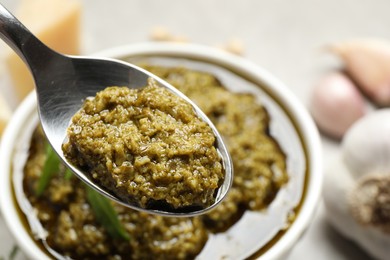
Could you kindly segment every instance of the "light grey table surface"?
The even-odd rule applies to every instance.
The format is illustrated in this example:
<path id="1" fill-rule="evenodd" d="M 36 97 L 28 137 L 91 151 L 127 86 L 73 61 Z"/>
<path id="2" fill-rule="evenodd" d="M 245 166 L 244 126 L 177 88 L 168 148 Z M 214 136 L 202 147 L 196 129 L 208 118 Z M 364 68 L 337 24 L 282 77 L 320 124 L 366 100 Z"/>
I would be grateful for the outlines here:
<path id="1" fill-rule="evenodd" d="M 177 35 L 185 36 L 192 42 L 210 45 L 224 44 L 231 39 L 240 39 L 244 45 L 244 57 L 262 66 L 283 81 L 306 106 L 309 102 L 312 86 L 320 76 L 339 65 L 337 60 L 322 51 L 324 45 L 337 41 L 354 38 L 373 37 L 390 39 L 390 0 L 384 0 L 234 0 L 198 0 L 194 1 L 178 0 L 116 0 L 112 1 L 102 0 L 83 0 L 83 53 L 88 54 L 115 46 L 139 42 L 148 40 L 152 29 L 156 26 L 164 26 Z M 288 259 L 335 259 L 367 259 L 368 257 L 357 247 L 337 234 L 325 221 L 322 202 L 310 227 L 291 253 Z M 7 256 L 14 243 L 0 216 L 0 256 Z M 324 161 L 326 165 L 337 150 L 337 143 L 323 137 Z M 19 1 L 11 0 L 2 0 L 3 4 L 12 10 Z M 0 91 L 7 96 L 10 90 L 8 86 L 0 85 Z M 24 256 L 19 254 L 18 258 L 24 259 Z"/>

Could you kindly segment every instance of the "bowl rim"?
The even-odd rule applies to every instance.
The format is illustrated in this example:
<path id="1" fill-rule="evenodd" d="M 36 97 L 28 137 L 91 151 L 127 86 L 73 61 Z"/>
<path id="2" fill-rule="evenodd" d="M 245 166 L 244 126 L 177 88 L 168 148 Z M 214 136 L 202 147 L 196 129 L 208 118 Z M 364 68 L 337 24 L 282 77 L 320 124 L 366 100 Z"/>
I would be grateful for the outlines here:
<path id="1" fill-rule="evenodd" d="M 47 255 L 43 253 L 33 240 L 29 233 L 21 222 L 18 209 L 15 207 L 15 203 L 13 196 L 13 190 L 11 182 L 12 163 L 12 159 L 14 152 L 14 145 L 20 133 L 20 130 L 33 110 L 36 103 L 35 93 L 33 92 L 26 97 L 13 114 L 10 121 L 8 123 L 2 137 L 0 144 L 0 164 L 5 168 L 5 172 L 0 175 L 0 190 L 2 190 L 2 196 L 0 196 L 0 210 L 7 227 L 19 247 L 30 256 L 35 259 L 49 259 Z M 14 205 L 11 207 L 8 205 Z"/>
<path id="2" fill-rule="evenodd" d="M 96 53 L 91 56 L 97 56 L 115 58 L 155 54 L 191 57 L 217 61 L 220 64 L 226 65 L 246 74 L 262 83 L 264 88 L 278 99 L 289 112 L 301 134 L 301 138 L 305 146 L 309 169 L 306 171 L 309 173 L 304 201 L 297 217 L 286 233 L 260 257 L 264 259 L 276 259 L 286 254 L 299 239 L 311 221 L 321 196 L 322 178 L 322 157 L 320 136 L 313 120 L 304 106 L 286 85 L 260 66 L 244 58 L 213 47 L 190 43 L 150 42 L 143 42 L 110 48 Z M 14 113 L 3 134 L 0 146 L 0 163 L 5 169 L 6 173 L 0 175 L 0 190 L 4 191 L 0 199 L 0 208 L 8 228 L 22 250 L 32 257 L 38 259 L 48 259 L 47 255 L 38 247 L 20 221 L 14 221 L 19 217 L 16 207 L 8 207 L 14 203 L 12 193 L 10 174 L 5 174 L 11 172 L 11 160 L 13 153 L 13 145 L 25 121 L 36 106 L 36 99 L 34 91 L 27 96 Z"/>

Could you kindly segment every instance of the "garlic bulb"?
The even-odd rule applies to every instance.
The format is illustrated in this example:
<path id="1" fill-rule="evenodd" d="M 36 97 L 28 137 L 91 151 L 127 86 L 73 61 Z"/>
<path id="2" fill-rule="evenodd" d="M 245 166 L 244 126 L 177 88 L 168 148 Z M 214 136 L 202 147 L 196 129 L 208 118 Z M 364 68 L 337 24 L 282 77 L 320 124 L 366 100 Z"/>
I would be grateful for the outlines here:
<path id="1" fill-rule="evenodd" d="M 338 55 L 344 62 L 346 70 L 351 77 L 373 102 L 381 106 L 390 106 L 390 43 L 381 40 L 367 39 L 365 40 L 353 40 L 339 43 L 330 46 L 329 50 Z"/>
<path id="2" fill-rule="evenodd" d="M 310 108 L 313 117 L 321 131 L 335 138 L 341 138 L 352 124 L 366 113 L 367 107 L 364 99 L 362 95 L 351 80 L 343 74 L 338 72 L 333 72 L 320 80 L 315 86 L 313 90 Z"/>
<path id="3" fill-rule="evenodd" d="M 337 229 L 345 236 L 353 240 L 374 257 L 380 259 L 388 259 L 390 252 L 390 109 L 380 109 L 362 118 L 350 128 L 344 137 L 339 155 L 325 173 L 323 195 L 329 221 Z"/>

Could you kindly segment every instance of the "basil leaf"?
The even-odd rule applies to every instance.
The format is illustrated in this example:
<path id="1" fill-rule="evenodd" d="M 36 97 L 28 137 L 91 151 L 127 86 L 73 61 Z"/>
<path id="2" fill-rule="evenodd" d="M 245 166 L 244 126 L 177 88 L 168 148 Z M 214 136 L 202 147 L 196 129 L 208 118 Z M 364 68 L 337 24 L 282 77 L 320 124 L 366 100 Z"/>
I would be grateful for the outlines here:
<path id="1" fill-rule="evenodd" d="M 18 253 L 19 249 L 20 248 L 16 245 L 14 245 L 11 252 L 10 253 L 8 259 L 10 260 L 14 260 L 16 257 Z"/>
<path id="2" fill-rule="evenodd" d="M 68 168 L 66 168 L 64 175 L 65 180 L 70 180 L 73 176 L 73 172 Z"/>
<path id="3" fill-rule="evenodd" d="M 100 224 L 106 229 L 110 236 L 114 238 L 119 238 L 129 240 L 130 238 L 129 234 L 125 230 L 119 221 L 118 216 L 115 210 L 107 198 L 85 185 L 87 194 L 87 199 L 92 208 L 94 212 L 95 216 Z M 46 144 L 46 159 L 42 171 L 41 175 L 38 181 L 37 187 L 35 192 L 37 196 L 41 196 L 48 185 L 53 176 L 59 173 L 61 163 L 59 158 L 55 152 L 49 144 Z M 70 169 L 66 168 L 64 175 L 64 179 L 68 180 L 72 178 L 73 174 Z"/>
<path id="4" fill-rule="evenodd" d="M 86 185 L 87 199 L 93 210 L 96 218 L 101 225 L 106 229 L 110 236 L 114 238 L 118 238 L 126 240 L 130 240 L 130 237 L 120 222 L 117 214 L 113 207 L 107 198 L 97 192 Z"/>
<path id="5" fill-rule="evenodd" d="M 35 192 L 37 196 L 41 196 L 49 183 L 52 177 L 59 172 L 60 163 L 60 159 L 59 158 L 50 145 L 47 142 L 46 147 L 46 158 L 42 171 L 41 175 L 38 181 L 37 187 Z"/>

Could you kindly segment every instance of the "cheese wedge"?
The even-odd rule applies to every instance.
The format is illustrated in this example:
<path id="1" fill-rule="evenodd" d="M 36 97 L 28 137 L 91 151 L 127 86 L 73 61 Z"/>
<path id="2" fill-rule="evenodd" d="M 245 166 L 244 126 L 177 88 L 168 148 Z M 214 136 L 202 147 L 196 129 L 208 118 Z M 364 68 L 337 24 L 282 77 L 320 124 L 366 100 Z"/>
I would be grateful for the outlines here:
<path id="1" fill-rule="evenodd" d="M 7 123 L 10 118 L 11 114 L 11 110 L 5 100 L 3 96 L 1 94 L 0 97 L 0 137 Z"/>
<path id="2" fill-rule="evenodd" d="M 15 16 L 32 32 L 43 42 L 56 51 L 67 54 L 79 54 L 80 50 L 80 27 L 81 5 L 79 0 L 23 0 L 18 8 L 15 12 Z M 6 64 L 16 91 L 16 95 L 21 101 L 34 87 L 33 79 L 27 67 L 19 57 L 13 52 L 10 49 L 6 56 Z"/>

